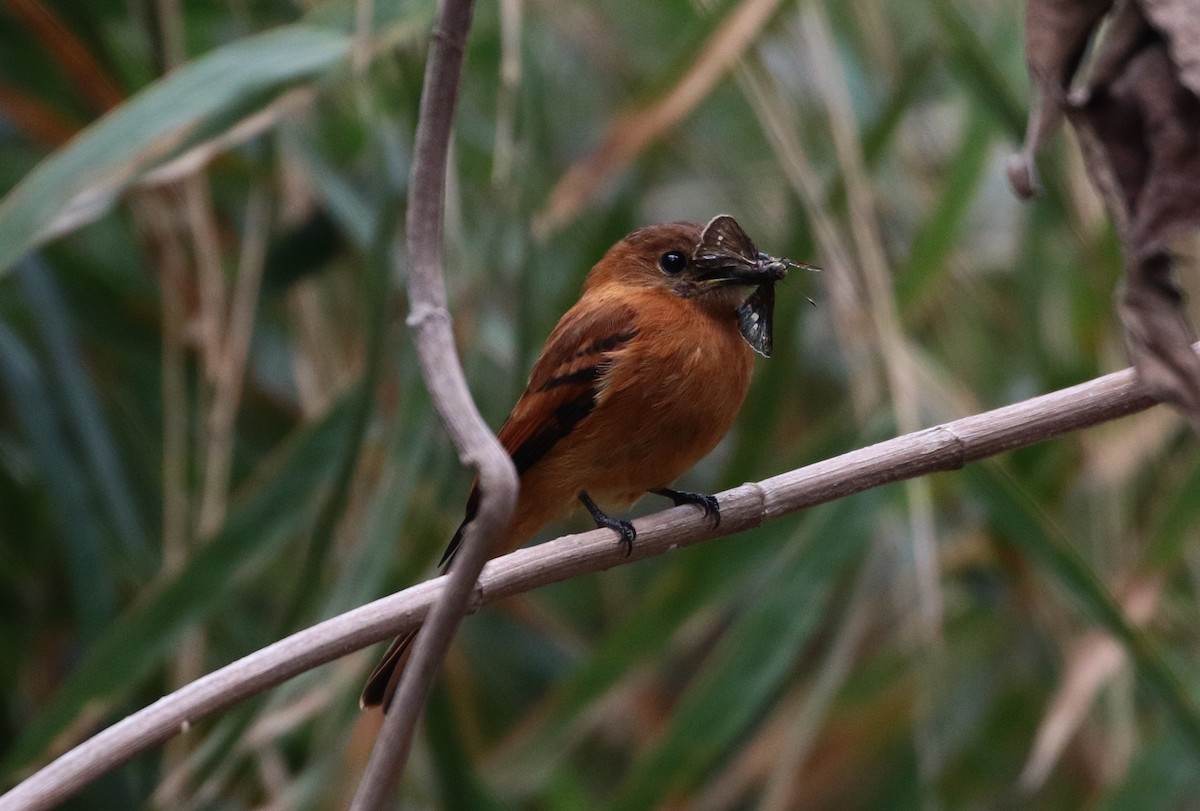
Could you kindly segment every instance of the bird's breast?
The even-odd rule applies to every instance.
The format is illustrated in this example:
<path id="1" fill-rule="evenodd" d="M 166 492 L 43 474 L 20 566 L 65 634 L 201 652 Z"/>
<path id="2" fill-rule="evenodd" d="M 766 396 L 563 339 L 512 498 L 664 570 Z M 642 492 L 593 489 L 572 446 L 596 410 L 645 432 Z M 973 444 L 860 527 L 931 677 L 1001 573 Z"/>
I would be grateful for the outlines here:
<path id="1" fill-rule="evenodd" d="M 732 318 L 728 324 L 705 313 L 686 310 L 664 313 L 660 319 L 646 318 L 638 323 L 637 338 L 614 354 L 603 375 L 595 410 L 581 426 L 579 450 L 600 460 L 592 469 L 599 481 L 589 485 L 596 490 L 627 490 L 629 494 L 667 485 L 712 450 L 733 424 L 748 389 L 754 356 L 737 332 Z"/>

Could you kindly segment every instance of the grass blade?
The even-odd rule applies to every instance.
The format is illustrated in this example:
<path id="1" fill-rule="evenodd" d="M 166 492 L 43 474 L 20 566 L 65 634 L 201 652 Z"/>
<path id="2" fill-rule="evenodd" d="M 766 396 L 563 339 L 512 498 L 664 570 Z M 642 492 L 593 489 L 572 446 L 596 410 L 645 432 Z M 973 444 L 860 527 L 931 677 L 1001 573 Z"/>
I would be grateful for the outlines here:
<path id="1" fill-rule="evenodd" d="M 1179 731 L 1196 758 L 1200 759 L 1200 711 L 1178 676 L 1149 636 L 1134 626 L 1122 611 L 1119 602 L 1082 555 L 1038 514 L 1037 506 L 1015 480 L 997 464 L 991 462 L 965 467 L 969 479 L 976 485 L 972 490 L 987 500 L 993 518 L 1005 531 L 1005 537 L 1028 555 L 1038 569 L 1061 589 L 1077 606 L 1125 646 L 1135 665 L 1139 679 L 1158 697 L 1175 722 Z"/>
<path id="2" fill-rule="evenodd" d="M 50 270 L 40 257 L 31 255 L 23 261 L 17 273 L 35 325 L 40 333 L 50 361 L 48 371 L 53 375 L 65 413 L 64 418 L 79 443 L 85 469 L 126 561 L 144 578 L 151 570 L 154 558 L 117 446 L 77 346 L 66 305 L 50 274 Z"/>
<path id="3" fill-rule="evenodd" d="M 122 192 L 146 173 L 229 128 L 250 113 L 260 110 L 287 89 L 318 79 L 344 63 L 353 45 L 352 10 L 337 3 L 317 11 L 304 22 L 280 27 L 230 43 L 175 70 L 99 120 L 33 170 L 0 203 L 0 273 L 7 271 L 23 254 L 60 235 L 94 221 L 115 204 Z M 393 2 L 377 4 L 376 25 L 384 25 L 375 39 L 387 42 L 415 29 L 415 24 L 429 16 L 424 3 Z"/>
<path id="4" fill-rule="evenodd" d="M 37 720 L 30 724 L 4 760 L 5 775 L 39 758 L 90 702 L 109 703 L 131 690 L 171 653 L 181 631 L 219 611 L 232 588 L 253 564 L 264 565 L 311 519 L 312 494 L 330 482 L 332 471 L 326 462 L 344 442 L 352 394 L 316 423 L 301 429 L 261 475 L 258 485 L 232 506 L 227 520 L 213 539 L 193 554 L 178 574 L 148 591 L 101 636 Z"/>
<path id="5" fill-rule="evenodd" d="M 674 711 L 672 723 L 662 743 L 636 760 L 632 773 L 611 807 L 622 811 L 656 807 L 674 792 L 684 790 L 714 766 L 726 751 L 754 723 L 788 675 L 794 663 L 818 625 L 829 596 L 845 568 L 861 556 L 871 535 L 855 523 L 854 512 L 867 513 L 859 498 L 850 498 L 811 513 L 804 530 L 805 542 L 786 549 L 767 583 L 755 591 L 752 603 L 724 637 L 712 663 L 689 688 Z"/>
<path id="6" fill-rule="evenodd" d="M 94 512 L 78 463 L 69 450 L 69 443 L 63 434 L 58 412 L 32 354 L 6 324 L 0 322 L 0 383 L 5 388 L 40 466 L 47 493 L 51 520 L 57 528 L 71 592 L 71 600 L 83 638 L 90 639 L 100 631 L 115 613 L 115 593 L 111 566 L 103 552 L 103 543 L 97 533 Z"/>

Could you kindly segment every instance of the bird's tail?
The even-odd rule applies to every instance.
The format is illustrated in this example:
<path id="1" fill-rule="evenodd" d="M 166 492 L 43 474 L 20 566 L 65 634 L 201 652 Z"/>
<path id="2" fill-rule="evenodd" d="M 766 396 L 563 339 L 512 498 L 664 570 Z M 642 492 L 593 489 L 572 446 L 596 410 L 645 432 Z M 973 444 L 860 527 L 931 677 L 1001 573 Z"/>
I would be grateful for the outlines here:
<path id="1" fill-rule="evenodd" d="M 409 653 L 411 643 L 416 634 L 415 630 L 396 638 L 388 648 L 384 656 L 369 678 L 360 697 L 360 707 L 364 709 L 380 705 L 385 714 L 391 703 Z"/>

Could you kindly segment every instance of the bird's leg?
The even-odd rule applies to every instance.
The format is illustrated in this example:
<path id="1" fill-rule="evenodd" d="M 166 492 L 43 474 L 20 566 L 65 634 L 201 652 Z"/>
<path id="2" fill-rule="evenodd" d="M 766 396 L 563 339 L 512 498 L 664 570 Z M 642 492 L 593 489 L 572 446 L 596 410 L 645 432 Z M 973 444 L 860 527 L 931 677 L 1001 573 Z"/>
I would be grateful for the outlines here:
<path id="1" fill-rule="evenodd" d="M 675 490 L 670 488 L 657 488 L 650 491 L 655 494 L 663 496 L 672 500 L 676 506 L 691 504 L 700 506 L 705 516 L 712 516 L 714 520 L 714 527 L 719 527 L 721 518 L 719 502 L 714 495 Z"/>
<path id="2" fill-rule="evenodd" d="M 604 513 L 585 491 L 581 491 L 578 497 L 580 501 L 586 508 L 598 527 L 611 529 L 619 535 L 620 542 L 624 548 L 627 558 L 631 553 L 636 535 L 636 531 L 631 522 L 627 520 L 613 519 Z"/>

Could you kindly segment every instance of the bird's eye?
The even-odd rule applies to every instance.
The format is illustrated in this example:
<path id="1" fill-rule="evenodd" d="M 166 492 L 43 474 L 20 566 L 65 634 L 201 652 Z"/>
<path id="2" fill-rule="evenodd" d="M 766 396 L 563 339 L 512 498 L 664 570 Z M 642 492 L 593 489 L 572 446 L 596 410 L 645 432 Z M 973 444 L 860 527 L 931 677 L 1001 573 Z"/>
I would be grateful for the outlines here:
<path id="1" fill-rule="evenodd" d="M 687 257 L 682 252 L 676 251 L 669 251 L 661 256 L 659 260 L 660 268 L 665 272 L 672 275 L 682 272 L 687 267 Z"/>

